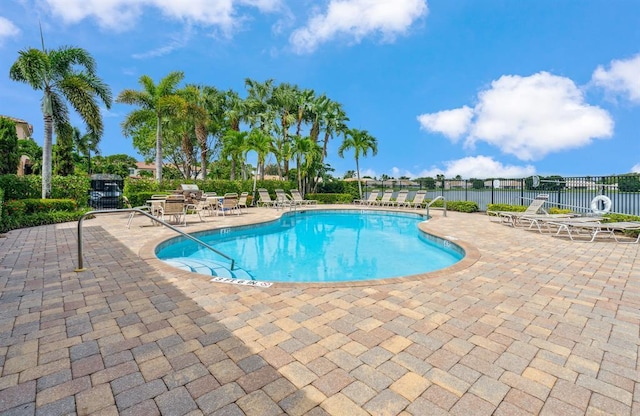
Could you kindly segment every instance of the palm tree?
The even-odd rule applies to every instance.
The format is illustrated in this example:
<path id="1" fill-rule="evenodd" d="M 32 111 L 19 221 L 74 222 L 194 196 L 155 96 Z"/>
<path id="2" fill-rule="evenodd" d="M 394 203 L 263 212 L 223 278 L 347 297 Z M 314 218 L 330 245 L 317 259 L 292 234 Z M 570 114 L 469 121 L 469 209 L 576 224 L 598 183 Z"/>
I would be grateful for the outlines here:
<path id="1" fill-rule="evenodd" d="M 209 158 L 209 148 L 208 137 L 212 134 L 218 133 L 221 128 L 224 121 L 223 107 L 224 99 L 224 95 L 214 87 L 195 85 L 187 85 L 183 95 L 189 107 L 188 112 L 193 120 L 195 131 L 195 135 L 200 148 L 201 170 L 202 177 L 206 179 L 207 173 L 207 165 Z"/>
<path id="2" fill-rule="evenodd" d="M 53 129 L 60 133 L 69 122 L 68 102 L 85 123 L 88 130 L 99 136 L 103 134 L 103 124 L 99 104 L 101 100 L 107 109 L 111 107 L 112 97 L 110 88 L 96 75 L 96 64 L 92 56 L 85 49 L 74 47 L 63 47 L 53 50 L 46 50 L 42 41 L 42 50 L 31 48 L 19 52 L 19 57 L 10 69 L 9 75 L 12 80 L 27 83 L 35 90 L 43 90 L 42 107 L 44 123 L 44 132 L 42 176 L 42 198 L 49 198 L 51 194 L 52 152 Z"/>
<path id="3" fill-rule="evenodd" d="M 74 174 L 73 151 L 73 137 L 74 131 L 72 125 L 66 125 L 65 127 L 56 131 L 56 143 L 53 147 L 52 151 L 55 156 L 55 162 L 53 170 L 56 175 L 63 176 L 68 176 Z"/>
<path id="4" fill-rule="evenodd" d="M 272 137 L 258 129 L 253 129 L 249 134 L 246 144 L 247 150 L 252 150 L 256 152 L 258 157 L 257 160 L 257 167 L 260 173 L 260 179 L 264 181 L 264 166 L 267 155 L 271 152 Z"/>
<path id="5" fill-rule="evenodd" d="M 377 139 L 370 135 L 366 130 L 348 129 L 346 132 L 345 137 L 338 151 L 339 157 L 344 157 L 344 153 L 346 150 L 353 149 L 355 154 L 356 169 L 358 184 L 360 199 L 362 199 L 362 188 L 360 179 L 359 162 L 360 156 L 366 156 L 370 149 L 374 157 L 377 153 Z"/>
<path id="6" fill-rule="evenodd" d="M 87 157 L 87 173 L 91 175 L 91 151 L 98 155 L 100 152 L 98 146 L 100 139 L 101 138 L 92 132 L 82 135 L 80 131 L 77 127 L 74 127 L 74 131 L 73 135 L 74 145 L 78 153 Z"/>
<path id="7" fill-rule="evenodd" d="M 150 77 L 146 75 L 140 76 L 139 83 L 143 89 L 139 91 L 128 89 L 122 90 L 115 102 L 140 106 L 140 108 L 131 112 L 126 118 L 123 124 L 123 132 L 131 131 L 132 126 L 138 125 L 155 121 L 156 127 L 156 179 L 159 184 L 162 180 L 162 166 L 163 162 L 162 149 L 162 125 L 165 117 L 175 114 L 183 105 L 184 100 L 176 95 L 176 87 L 181 82 L 184 77 L 183 71 L 175 71 L 170 73 L 156 85 Z"/>
<path id="8" fill-rule="evenodd" d="M 323 149 L 322 162 L 326 157 L 329 140 L 335 135 L 339 136 L 344 135 L 348 128 L 346 124 L 349 119 L 346 115 L 341 104 L 337 102 L 329 100 L 325 107 L 324 107 L 326 111 L 322 114 L 322 122 L 325 132 L 323 143 Z"/>
<path id="9" fill-rule="evenodd" d="M 235 180 L 235 175 L 238 163 L 242 164 L 241 168 L 244 176 L 244 166 L 245 156 L 247 149 L 247 139 L 248 133 L 229 129 L 223 137 L 223 146 L 221 154 L 222 158 L 230 158 L 231 164 L 230 180 Z"/>

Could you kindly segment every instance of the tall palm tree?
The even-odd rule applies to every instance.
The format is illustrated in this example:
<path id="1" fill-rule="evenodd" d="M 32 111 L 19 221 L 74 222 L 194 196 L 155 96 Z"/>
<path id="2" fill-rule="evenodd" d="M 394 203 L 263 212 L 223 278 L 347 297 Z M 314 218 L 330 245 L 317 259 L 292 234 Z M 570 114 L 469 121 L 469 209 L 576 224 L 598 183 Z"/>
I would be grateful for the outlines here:
<path id="1" fill-rule="evenodd" d="M 321 115 L 322 119 L 322 123 L 325 133 L 323 141 L 323 145 L 322 162 L 327 156 L 327 152 L 329 140 L 335 136 L 344 135 L 348 129 L 346 122 L 349 120 L 341 104 L 337 102 L 329 100 L 329 101 L 324 108 L 325 112 Z"/>
<path id="2" fill-rule="evenodd" d="M 247 150 L 252 150 L 256 152 L 258 157 L 257 160 L 257 166 L 260 173 L 260 179 L 264 181 L 264 166 L 267 156 L 270 152 L 272 144 L 272 137 L 258 129 L 253 129 L 249 134 L 246 145 Z"/>
<path id="3" fill-rule="evenodd" d="M 74 127 L 74 131 L 73 135 L 74 145 L 78 153 L 87 157 L 87 173 L 91 174 L 91 152 L 98 154 L 100 153 L 98 145 L 101 138 L 92 132 L 82 135 L 80 131 L 77 127 Z"/>
<path id="4" fill-rule="evenodd" d="M 195 134 L 200 151 L 201 167 L 201 173 L 204 179 L 207 175 L 207 165 L 209 158 L 209 148 L 208 137 L 219 132 L 224 121 L 223 105 L 224 101 L 224 95 L 214 87 L 189 84 L 184 90 L 183 95 L 189 108 L 188 112 L 192 119 L 194 124 Z"/>
<path id="5" fill-rule="evenodd" d="M 230 179 L 235 181 L 235 175 L 238 164 L 241 164 L 241 168 L 244 176 L 244 168 L 245 156 L 247 149 L 247 139 L 248 133 L 229 129 L 223 137 L 223 145 L 221 155 L 224 158 L 229 158 L 231 162 L 231 168 Z"/>
<path id="6" fill-rule="evenodd" d="M 110 88 L 97 76 L 95 60 L 85 49 L 74 47 L 63 47 L 47 51 L 42 41 L 42 50 L 32 48 L 20 51 L 19 56 L 10 69 L 9 75 L 12 80 L 29 84 L 34 90 L 43 91 L 42 108 L 44 123 L 44 136 L 42 164 L 42 198 L 49 198 L 51 193 L 52 155 L 52 144 L 53 130 L 62 131 L 69 122 L 68 102 L 87 125 L 87 129 L 101 137 L 103 130 L 103 124 L 99 104 L 100 100 L 107 109 L 111 107 L 112 97 Z"/>
<path id="7" fill-rule="evenodd" d="M 366 130 L 348 129 L 346 132 L 344 139 L 338 150 L 338 154 L 340 157 L 344 157 L 344 152 L 353 148 L 355 155 L 356 169 L 360 199 L 362 199 L 362 188 L 360 179 L 359 162 L 360 155 L 361 156 L 365 157 L 370 149 L 374 157 L 377 153 L 377 139 L 369 134 Z"/>
<path id="8" fill-rule="evenodd" d="M 308 186 L 315 178 L 322 155 L 322 148 L 309 137 L 305 137 L 295 136 L 293 142 L 293 149 L 295 154 L 296 160 L 297 177 L 298 183 L 298 188 L 303 194 L 307 192 Z"/>
<path id="9" fill-rule="evenodd" d="M 231 130 L 239 131 L 241 122 L 246 120 L 247 114 L 247 106 L 246 101 L 240 98 L 237 92 L 229 90 L 224 93 L 223 100 L 223 111 L 226 122 Z"/>
<path id="10" fill-rule="evenodd" d="M 139 83 L 142 87 L 140 91 L 129 89 L 122 90 L 115 102 L 139 106 L 140 108 L 129 113 L 123 123 L 123 132 L 130 131 L 131 126 L 147 123 L 155 121 L 156 127 L 156 179 L 159 184 L 162 180 L 162 166 L 163 162 L 162 149 L 162 130 L 163 118 L 176 113 L 184 106 L 184 100 L 176 95 L 176 87 L 181 82 L 184 77 L 183 71 L 175 71 L 170 73 L 165 77 L 156 85 L 150 77 L 146 75 L 140 76 Z"/>

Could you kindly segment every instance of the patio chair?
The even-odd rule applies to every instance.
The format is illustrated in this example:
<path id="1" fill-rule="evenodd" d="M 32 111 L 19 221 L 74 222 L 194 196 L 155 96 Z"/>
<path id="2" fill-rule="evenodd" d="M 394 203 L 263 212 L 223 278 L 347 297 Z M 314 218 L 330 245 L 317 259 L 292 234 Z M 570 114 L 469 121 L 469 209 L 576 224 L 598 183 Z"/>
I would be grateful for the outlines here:
<path id="1" fill-rule="evenodd" d="M 162 208 L 161 217 L 163 221 L 167 221 L 171 219 L 177 224 L 186 226 L 187 205 L 184 198 L 168 197 L 164 202 Z"/>
<path id="2" fill-rule="evenodd" d="M 126 208 L 131 209 L 138 209 L 144 211 L 150 212 L 150 208 L 148 205 L 142 206 L 132 207 L 132 206 L 129 200 L 126 196 L 123 196 L 123 202 Z M 137 212 L 130 212 L 128 216 L 127 226 L 128 230 L 132 221 L 136 213 Z"/>
<path id="3" fill-rule="evenodd" d="M 382 196 L 380 200 L 375 201 L 372 205 L 382 206 L 386 206 L 391 204 L 391 198 L 393 194 L 393 190 L 389 189 L 384 191 Z"/>
<path id="4" fill-rule="evenodd" d="M 299 190 L 295 189 L 290 189 L 290 193 L 292 197 L 295 202 L 300 204 L 301 205 L 312 205 L 317 204 L 318 200 L 307 200 L 303 198 Z"/>
<path id="5" fill-rule="evenodd" d="M 423 208 L 424 205 L 426 205 L 425 200 L 427 193 L 425 190 L 418 190 L 415 195 L 413 201 L 409 202 L 409 206 L 417 209 L 418 208 Z"/>
<path id="6" fill-rule="evenodd" d="M 267 189 L 263 188 L 259 188 L 258 190 L 259 196 L 259 200 L 257 201 L 258 205 L 260 205 L 270 207 L 276 207 L 277 201 L 272 200 L 269 193 Z"/>
<path id="7" fill-rule="evenodd" d="M 201 213 L 206 212 L 210 215 L 212 214 L 212 210 L 209 202 L 205 199 L 196 200 L 195 202 L 187 205 L 186 210 L 188 214 L 197 214 L 200 220 L 200 222 L 204 222 L 204 220 Z"/>
<path id="8" fill-rule="evenodd" d="M 378 195 L 379 197 L 379 190 L 372 190 L 369 194 L 368 198 L 363 200 L 358 199 L 353 201 L 355 203 L 353 204 L 364 205 L 368 205 L 366 206 L 373 205 L 377 200 Z"/>
<path id="9" fill-rule="evenodd" d="M 231 213 L 235 212 L 238 216 L 240 213 L 239 209 L 238 204 L 238 193 L 226 193 L 221 203 L 220 201 L 218 207 L 216 214 L 222 213 L 223 217 L 226 216 L 226 213 Z"/>
<path id="10" fill-rule="evenodd" d="M 597 222 L 583 222 L 561 221 L 551 223 L 559 228 L 554 236 L 560 236 L 562 231 L 565 231 L 571 241 L 576 241 L 573 237 L 586 234 L 589 239 L 579 241 L 593 242 L 599 234 L 603 233 L 615 239 L 616 242 L 623 243 L 640 243 L 640 221 L 636 222 L 631 221 L 603 223 Z M 635 239 L 631 238 L 619 239 L 616 233 L 634 231 L 639 233 Z"/>
<path id="11" fill-rule="evenodd" d="M 400 190 L 396 196 L 396 200 L 391 202 L 390 205 L 393 205 L 399 207 L 410 207 L 410 202 L 406 201 L 408 194 L 408 190 Z"/>

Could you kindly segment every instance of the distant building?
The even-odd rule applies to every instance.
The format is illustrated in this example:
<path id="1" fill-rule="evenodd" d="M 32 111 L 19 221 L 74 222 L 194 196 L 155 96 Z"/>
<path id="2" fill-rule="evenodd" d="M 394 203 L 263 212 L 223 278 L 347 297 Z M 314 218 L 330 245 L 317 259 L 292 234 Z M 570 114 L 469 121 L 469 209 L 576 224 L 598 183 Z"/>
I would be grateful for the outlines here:
<path id="1" fill-rule="evenodd" d="M 154 174 L 155 176 L 156 165 L 152 163 L 140 162 L 136 162 L 136 168 L 130 168 L 129 171 L 129 175 L 130 177 L 139 178 L 141 177 L 141 172 L 151 172 L 153 178 Z"/>
<path id="2" fill-rule="evenodd" d="M 15 118 L 10 116 L 0 115 L 0 117 L 9 119 L 15 123 L 16 127 L 16 132 L 19 139 L 31 139 L 33 132 L 33 126 L 24 120 Z"/>
<path id="3" fill-rule="evenodd" d="M 141 172 L 151 172 L 151 177 L 155 177 L 156 165 L 153 163 L 140 162 L 140 161 L 136 163 L 136 168 L 129 168 L 129 176 L 133 178 L 142 178 Z M 201 173 L 200 171 L 195 179 L 202 179 Z M 199 170 L 199 166 L 194 166 L 193 171 Z"/>
<path id="4" fill-rule="evenodd" d="M 16 126 L 16 130 L 17 136 L 19 140 L 32 140 L 33 126 L 24 120 L 15 118 L 10 116 L 0 115 L 1 118 L 6 118 L 14 122 Z M 31 163 L 30 158 L 26 155 L 21 155 L 18 168 L 17 169 L 17 175 L 20 176 L 30 173 L 31 167 Z"/>

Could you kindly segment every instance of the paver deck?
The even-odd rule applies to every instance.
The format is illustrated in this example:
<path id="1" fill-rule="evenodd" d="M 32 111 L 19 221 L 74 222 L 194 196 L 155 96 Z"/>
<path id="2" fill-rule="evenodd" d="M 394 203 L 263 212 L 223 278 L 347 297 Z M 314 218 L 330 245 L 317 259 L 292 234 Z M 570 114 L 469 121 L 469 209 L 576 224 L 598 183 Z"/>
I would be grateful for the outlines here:
<path id="1" fill-rule="evenodd" d="M 0 415 L 223 415 L 383 415 L 640 414 L 640 245 L 603 241 L 578 243 L 491 223 L 486 215 L 432 212 L 435 218 L 424 225 L 429 232 L 457 240 L 471 253 L 465 264 L 428 275 L 351 285 L 325 285 L 275 284 L 268 289 L 209 282 L 209 278 L 172 269 L 151 256 L 153 246 L 174 233 L 163 227 L 151 227 L 147 218 L 135 217 L 131 229 L 126 228 L 127 217 L 117 213 L 84 222 L 84 258 L 86 271 L 77 272 L 76 223 L 13 230 L 0 240 Z M 268 220 L 282 213 L 273 209 L 254 208 L 242 216 L 212 217 L 201 223 L 190 221 L 187 231 Z"/>

